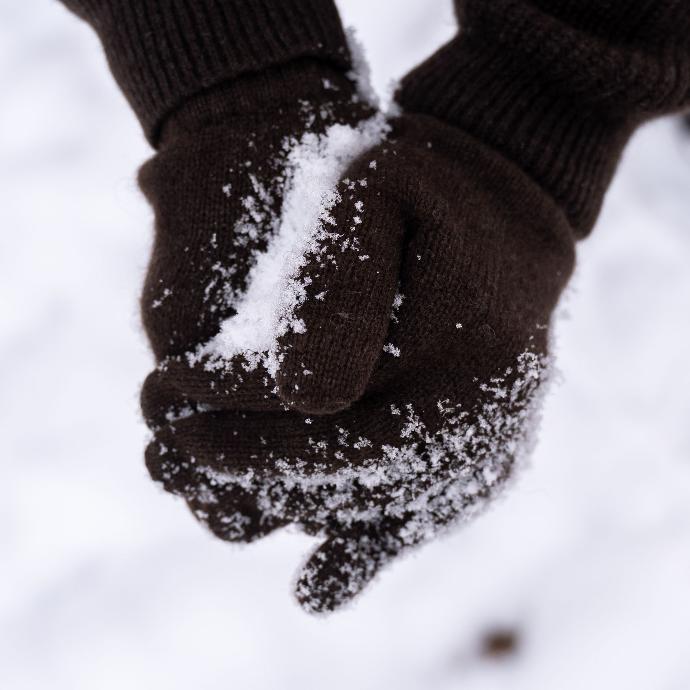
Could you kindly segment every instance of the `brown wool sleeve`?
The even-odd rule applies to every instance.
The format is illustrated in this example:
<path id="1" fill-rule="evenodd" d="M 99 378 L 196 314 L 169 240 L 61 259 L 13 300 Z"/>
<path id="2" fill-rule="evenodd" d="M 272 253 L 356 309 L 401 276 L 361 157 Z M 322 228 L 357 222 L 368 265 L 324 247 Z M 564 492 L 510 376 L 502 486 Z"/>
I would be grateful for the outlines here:
<path id="1" fill-rule="evenodd" d="M 313 58 L 340 69 L 349 69 L 350 60 L 345 37 L 337 10 L 333 0 L 63 0 L 64 4 L 92 25 L 102 41 L 112 72 L 141 122 L 148 139 L 155 147 L 164 118 L 189 98 L 205 90 L 245 74 L 255 73 L 302 58 Z"/>
<path id="2" fill-rule="evenodd" d="M 431 115 L 458 126 L 510 159 L 538 182 L 565 210 L 578 236 L 586 236 L 594 223 L 623 148 L 636 127 L 645 120 L 690 106 L 690 0 L 465 0 L 456 0 L 460 25 L 458 36 L 405 78 L 397 98 L 407 111 Z"/>

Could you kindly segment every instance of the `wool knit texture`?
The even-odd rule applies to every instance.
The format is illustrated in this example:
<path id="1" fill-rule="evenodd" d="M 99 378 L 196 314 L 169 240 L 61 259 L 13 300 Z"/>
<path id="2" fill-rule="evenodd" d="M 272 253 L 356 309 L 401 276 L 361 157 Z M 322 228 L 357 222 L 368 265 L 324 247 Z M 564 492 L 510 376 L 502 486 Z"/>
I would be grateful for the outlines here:
<path id="1" fill-rule="evenodd" d="M 455 124 L 514 161 L 563 207 L 580 238 L 591 230 L 622 151 L 634 129 L 646 119 L 690 106 L 690 2 L 684 0 L 460 0 L 456 2 L 461 28 L 458 36 L 405 78 L 397 98 L 408 112 L 424 112 Z"/>

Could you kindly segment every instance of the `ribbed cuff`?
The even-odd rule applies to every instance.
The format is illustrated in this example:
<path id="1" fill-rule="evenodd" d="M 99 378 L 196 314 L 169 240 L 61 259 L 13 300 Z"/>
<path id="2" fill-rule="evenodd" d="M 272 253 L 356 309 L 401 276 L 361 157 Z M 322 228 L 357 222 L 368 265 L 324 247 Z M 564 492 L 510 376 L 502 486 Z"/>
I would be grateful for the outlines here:
<path id="1" fill-rule="evenodd" d="M 155 147 L 164 118 L 189 98 L 205 90 L 240 76 L 307 57 L 319 59 L 341 70 L 350 69 L 350 57 L 338 12 L 332 0 L 62 0 L 65 4 L 93 26 L 101 38 L 112 72 L 140 120 L 148 139 Z"/>
<path id="2" fill-rule="evenodd" d="M 587 235 L 594 224 L 619 158 L 633 128 L 625 121 L 607 121 L 599 116 L 581 111 L 576 103 L 537 79 L 531 70 L 522 70 L 499 45 L 472 45 L 470 41 L 458 38 L 405 78 L 397 99 L 406 112 L 431 115 L 463 130 L 515 163 L 539 184 L 563 209 L 579 236 Z"/>
<path id="3" fill-rule="evenodd" d="M 690 26 L 690 10 L 686 0 L 529 0 L 497 0 L 491 4 L 481 0 L 456 0 L 459 14 L 463 20 L 473 21 L 475 15 L 492 16 L 498 20 L 507 13 L 512 16 L 517 12 L 524 14 L 526 10 L 540 13 L 585 34 L 603 39 L 607 44 L 624 46 L 638 45 L 647 47 L 675 42 L 686 42 Z"/>
<path id="4" fill-rule="evenodd" d="M 397 98 L 405 110 L 435 116 L 468 132 L 520 166 L 561 205 L 580 237 L 588 233 L 595 221 L 624 146 L 637 125 L 645 119 L 678 109 L 690 102 L 690 44 L 685 37 L 690 15 L 687 0 L 642 0 L 633 4 L 620 0 L 456 0 L 462 31 L 457 37 L 404 79 Z"/>
<path id="5" fill-rule="evenodd" d="M 534 0 L 459 0 L 462 31 L 475 40 L 499 44 L 519 66 L 534 70 L 535 78 L 550 79 L 553 87 L 578 99 L 582 105 L 621 117 L 637 117 L 641 120 L 682 108 L 690 96 L 690 3 L 685 0 Z"/>

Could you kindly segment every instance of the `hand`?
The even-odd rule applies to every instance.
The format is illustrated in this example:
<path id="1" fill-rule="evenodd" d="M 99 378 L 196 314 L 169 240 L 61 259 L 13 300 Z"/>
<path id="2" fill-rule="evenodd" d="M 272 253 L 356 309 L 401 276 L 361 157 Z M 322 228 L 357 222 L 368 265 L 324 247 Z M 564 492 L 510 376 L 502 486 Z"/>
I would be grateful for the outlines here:
<path id="1" fill-rule="evenodd" d="M 190 368 L 188 358 L 169 359 L 148 381 L 143 394 L 144 409 L 158 432 L 146 455 L 149 469 L 170 490 L 189 499 L 238 486 L 252 495 L 262 515 L 280 522 L 294 522 L 326 539 L 304 568 L 296 592 L 307 610 L 331 610 L 353 597 L 384 564 L 404 549 L 428 539 L 450 523 L 473 515 L 506 481 L 520 452 L 528 443 L 547 351 L 547 330 L 552 311 L 573 267 L 572 229 L 560 209 L 511 164 L 460 131 L 419 115 L 399 118 L 388 140 L 359 159 L 345 174 L 332 213 L 334 231 L 311 256 L 299 278 L 308 294 L 294 314 L 304 327 L 281 337 L 277 385 L 261 364 L 238 357 L 225 361 L 213 357 Z M 195 413 L 169 424 L 161 412 L 187 407 Z"/>

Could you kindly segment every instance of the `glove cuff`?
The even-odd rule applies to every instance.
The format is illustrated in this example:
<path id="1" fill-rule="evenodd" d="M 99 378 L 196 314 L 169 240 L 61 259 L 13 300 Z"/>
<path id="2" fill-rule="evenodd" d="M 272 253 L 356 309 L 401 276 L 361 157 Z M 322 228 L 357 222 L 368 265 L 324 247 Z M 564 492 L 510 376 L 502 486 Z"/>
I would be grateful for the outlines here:
<path id="1" fill-rule="evenodd" d="M 555 199 L 567 215 L 579 237 L 588 234 L 595 221 L 624 146 L 637 125 L 649 118 L 690 104 L 690 44 L 686 39 L 690 15 L 686 2 L 651 0 L 633 3 L 598 0 L 459 0 L 457 4 L 462 33 L 404 79 L 397 99 L 407 112 L 429 114 L 465 130 L 515 163 Z"/>
<path id="2" fill-rule="evenodd" d="M 475 45 L 462 38 L 451 43 L 406 77 L 398 94 L 398 101 L 406 112 L 431 115 L 465 131 L 516 164 L 545 190 L 564 211 L 578 236 L 584 236 L 590 231 L 599 213 L 606 190 L 614 173 L 621 153 L 633 129 L 629 121 L 604 119 L 592 113 L 580 112 L 573 100 L 535 79 L 533 71 L 517 64 L 500 45 Z"/>
<path id="3" fill-rule="evenodd" d="M 159 150 L 181 135 L 190 134 L 195 135 L 205 128 L 217 126 L 225 128 L 231 123 L 233 127 L 253 129 L 258 122 L 269 121 L 272 127 L 279 129 L 279 122 L 292 122 L 294 131 L 299 131 L 314 107 L 327 108 L 334 119 L 353 123 L 372 115 L 374 111 L 358 96 L 356 83 L 346 74 L 327 64 L 309 58 L 295 60 L 287 64 L 269 68 L 257 73 L 245 74 L 189 98 L 170 113 L 161 126 L 158 141 Z"/>
<path id="4" fill-rule="evenodd" d="M 313 58 L 341 71 L 350 70 L 350 56 L 338 12 L 332 0 L 173 0 L 162 2 L 158 0 L 63 0 L 66 5 L 93 26 L 102 41 L 112 72 L 139 119 L 149 141 L 156 147 L 165 117 L 191 97 L 203 91 L 246 74 L 254 73 L 301 58 Z"/>

